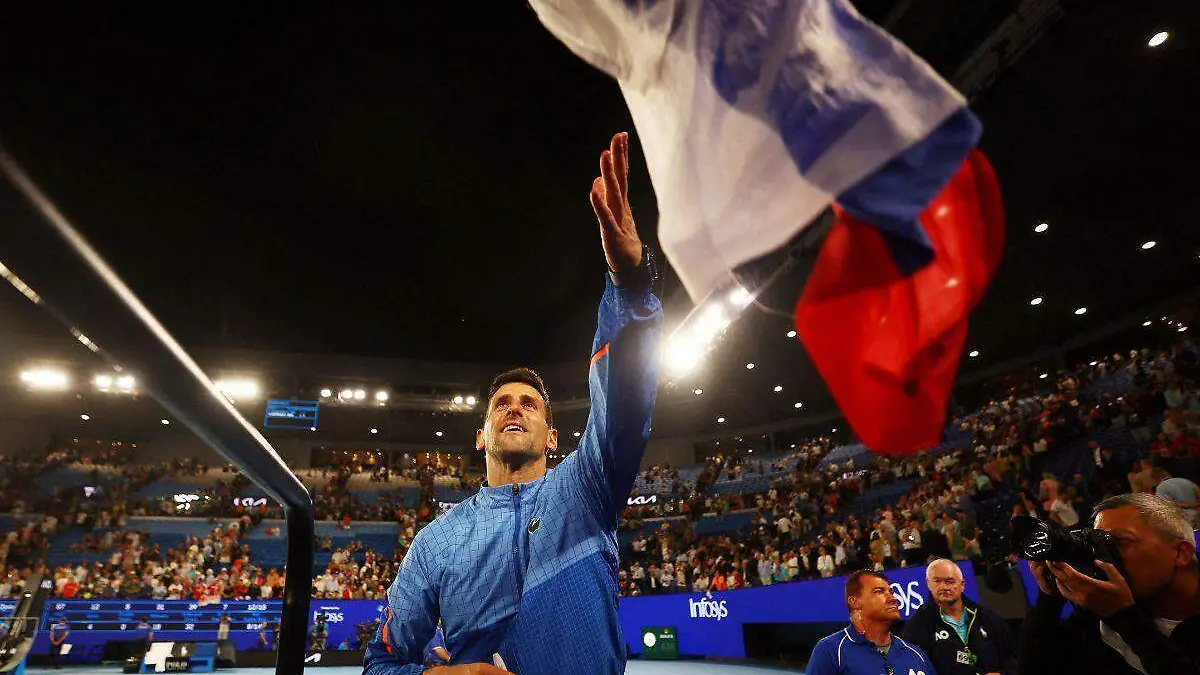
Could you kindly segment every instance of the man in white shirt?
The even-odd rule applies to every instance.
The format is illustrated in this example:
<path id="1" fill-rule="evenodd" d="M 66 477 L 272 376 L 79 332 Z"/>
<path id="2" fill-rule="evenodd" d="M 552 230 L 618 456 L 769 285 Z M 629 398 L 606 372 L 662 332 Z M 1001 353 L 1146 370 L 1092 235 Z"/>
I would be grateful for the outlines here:
<path id="1" fill-rule="evenodd" d="M 1078 514 L 1065 495 L 1059 494 L 1051 504 L 1050 509 L 1050 517 L 1056 522 L 1066 528 L 1073 528 L 1078 524 L 1079 520 Z"/>
<path id="2" fill-rule="evenodd" d="M 775 525 L 780 535 L 785 538 L 790 538 L 790 532 L 792 528 L 792 523 L 787 515 L 783 515 L 775 521 Z"/>

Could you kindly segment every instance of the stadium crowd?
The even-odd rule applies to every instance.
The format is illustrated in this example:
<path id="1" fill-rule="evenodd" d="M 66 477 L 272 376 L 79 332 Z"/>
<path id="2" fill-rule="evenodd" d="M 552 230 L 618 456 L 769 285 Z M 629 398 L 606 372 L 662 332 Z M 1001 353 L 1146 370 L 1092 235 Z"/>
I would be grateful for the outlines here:
<path id="1" fill-rule="evenodd" d="M 721 590 L 832 576 L 863 567 L 883 570 L 943 557 L 986 565 L 1013 561 L 1005 525 L 1008 515 L 1035 513 L 1069 527 L 1079 523 L 1103 497 L 1127 491 L 1152 491 L 1173 475 L 1195 479 L 1200 460 L 1200 375 L 1194 348 L 1187 341 L 1162 352 L 1137 351 L 1081 365 L 1042 390 L 1014 391 L 953 422 L 959 443 L 946 451 L 897 458 L 863 453 L 834 460 L 832 439 L 814 438 L 768 460 L 742 452 L 715 453 L 702 466 L 693 485 L 676 468 L 660 464 L 643 470 L 639 483 L 663 486 L 655 503 L 626 509 L 621 526 L 631 537 L 623 548 L 619 582 L 622 595 Z M 282 512 L 274 505 L 232 506 L 230 498 L 249 485 L 230 465 L 218 470 L 227 475 L 186 511 L 165 500 L 137 500 L 138 489 L 162 477 L 205 474 L 213 469 L 198 459 L 143 466 L 129 463 L 117 452 L 87 453 L 55 447 L 41 461 L 4 457 L 1 504 L 19 519 L 0 542 L 0 598 L 18 595 L 36 572 L 53 579 L 55 595 L 66 598 L 269 599 L 280 595 L 285 578 L 279 569 L 258 566 L 244 535 Z M 416 531 L 438 514 L 431 508 L 433 479 L 450 477 L 469 490 L 475 484 L 452 467 L 385 469 L 378 467 L 342 466 L 298 471 L 313 488 L 317 519 L 337 521 L 347 530 L 355 520 L 400 523 L 395 552 L 385 556 L 354 541 L 338 548 L 327 535 L 317 547 L 331 554 L 327 567 L 312 578 L 314 598 L 382 599 Z M 20 489 L 45 471 L 72 461 L 120 475 L 111 488 L 88 496 L 77 490 L 32 503 Z M 172 514 L 210 517 L 211 532 L 165 550 L 145 532 L 128 529 L 129 516 Z M 346 487 L 355 474 L 366 474 L 371 483 L 414 480 L 423 488 L 419 509 L 401 507 L 401 489 L 383 490 L 370 505 Z M 55 535 L 72 528 L 86 532 L 69 550 L 80 562 L 49 568 L 44 557 Z M 1085 470 L 1057 476 L 1053 458 L 1080 444 L 1087 444 L 1091 460 Z M 1137 443 L 1139 454 L 1131 459 L 1093 438 L 1100 431 L 1124 428 Z M 766 490 L 718 494 L 716 484 L 757 476 L 773 477 Z M 697 535 L 697 525 L 746 514 L 748 526 L 707 536 Z M 1119 371 L 1129 375 L 1129 390 L 1119 395 L 1088 386 Z M 859 500 L 871 490 L 891 485 L 902 490 L 889 503 L 860 507 Z"/>

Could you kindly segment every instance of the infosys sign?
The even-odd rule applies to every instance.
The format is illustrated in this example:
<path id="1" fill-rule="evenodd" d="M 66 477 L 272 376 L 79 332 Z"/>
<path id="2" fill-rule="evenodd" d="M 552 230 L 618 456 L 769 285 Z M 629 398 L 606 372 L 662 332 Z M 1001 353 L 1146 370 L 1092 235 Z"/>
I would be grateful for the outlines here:
<path id="1" fill-rule="evenodd" d="M 845 577 L 830 578 L 731 591 L 620 598 L 620 618 L 626 641 L 633 653 L 641 653 L 643 646 L 639 639 L 645 626 L 675 626 L 678 630 L 678 649 L 680 655 L 744 658 L 743 623 L 843 623 L 848 621 L 844 596 Z M 906 619 L 926 601 L 927 590 L 924 580 L 924 566 L 886 572 L 893 592 L 900 604 L 901 617 Z M 976 580 L 969 561 L 960 564 L 966 583 L 966 596 L 978 599 Z"/>

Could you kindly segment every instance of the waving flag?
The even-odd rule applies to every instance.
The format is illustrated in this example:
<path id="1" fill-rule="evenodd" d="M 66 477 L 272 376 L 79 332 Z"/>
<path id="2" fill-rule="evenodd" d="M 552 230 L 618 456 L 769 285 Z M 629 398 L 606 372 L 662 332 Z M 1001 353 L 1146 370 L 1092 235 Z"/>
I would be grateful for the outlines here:
<path id="1" fill-rule="evenodd" d="M 1003 225 L 994 181 L 984 159 L 964 164 L 979 138 L 980 126 L 958 93 L 894 38 L 861 17 L 845 0 L 531 0 L 545 27 L 577 54 L 618 80 L 636 125 L 659 202 L 661 247 L 695 301 L 731 283 L 734 268 L 780 247 L 835 200 L 840 214 L 797 310 L 797 326 L 812 357 L 856 433 L 874 450 L 909 452 L 936 444 L 965 333 L 966 319 L 996 266 Z M 962 167 L 962 188 L 947 198 L 945 215 L 923 213 Z M 981 210 L 958 202 L 985 194 L 990 208 Z M 949 377 L 913 378 L 927 368 Z M 935 287 L 934 279 L 953 284 L 954 293 Z M 988 218 L 964 224 L 964 217 Z"/>

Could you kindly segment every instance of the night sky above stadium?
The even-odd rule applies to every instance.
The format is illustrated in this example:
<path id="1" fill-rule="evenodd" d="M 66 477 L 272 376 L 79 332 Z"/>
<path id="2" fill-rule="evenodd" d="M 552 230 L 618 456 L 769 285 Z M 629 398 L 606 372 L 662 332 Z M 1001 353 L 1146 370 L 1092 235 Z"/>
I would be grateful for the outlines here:
<path id="1" fill-rule="evenodd" d="M 613 132 L 634 129 L 615 84 L 568 53 L 520 2 L 395 4 L 383 9 L 248 4 L 119 12 L 88 4 L 60 11 L 36 2 L 9 12 L 0 35 L 0 138 L 185 344 L 473 361 L 542 362 L 579 358 L 588 351 L 604 264 L 587 194 L 600 152 Z M 971 344 L 994 363 L 1123 319 L 1136 309 L 1194 290 L 1200 275 L 1200 231 L 1195 222 L 1195 125 L 1189 100 L 1200 65 L 1200 11 L 1195 3 L 1145 0 L 1135 3 L 1065 3 L 1067 14 L 972 103 L 985 125 L 983 148 L 997 168 L 1009 215 L 1009 244 L 1004 264 L 973 324 Z M 635 143 L 632 183 L 635 213 L 646 239 L 654 238 L 655 201 Z M 912 46 L 944 71 L 964 47 L 949 28 L 941 34 L 929 29 Z M 668 307 L 686 308 L 679 283 L 667 275 Z M 882 21 L 890 3 L 864 2 L 863 12 Z M 1171 31 L 1167 44 L 1151 50 L 1146 41 L 1159 30 Z"/>

